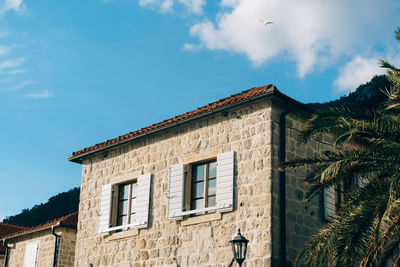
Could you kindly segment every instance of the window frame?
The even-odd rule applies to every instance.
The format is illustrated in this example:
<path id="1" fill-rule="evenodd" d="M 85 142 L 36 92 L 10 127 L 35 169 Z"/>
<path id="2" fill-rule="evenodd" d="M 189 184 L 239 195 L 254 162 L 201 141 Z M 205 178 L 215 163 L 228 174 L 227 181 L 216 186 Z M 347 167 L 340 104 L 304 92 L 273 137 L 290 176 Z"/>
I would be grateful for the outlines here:
<path id="1" fill-rule="evenodd" d="M 215 197 L 216 200 L 217 193 L 217 188 L 216 187 L 215 192 L 213 195 L 209 195 L 209 191 L 208 184 L 210 180 L 215 180 L 215 188 L 217 185 L 217 170 L 215 173 L 215 177 L 209 177 L 209 165 L 214 162 L 217 169 L 217 157 L 210 158 L 199 161 L 188 163 L 186 166 L 186 173 L 184 183 L 184 207 L 183 211 L 194 211 L 206 208 L 212 208 L 217 207 L 216 201 L 214 206 L 208 207 L 208 197 Z M 204 165 L 204 177 L 202 182 L 204 183 L 202 198 L 197 199 L 203 199 L 203 208 L 192 209 L 193 193 L 192 195 L 193 177 L 193 168 L 200 165 Z M 216 208 L 215 210 L 190 214 L 189 216 L 196 216 L 203 215 L 209 213 L 216 212 Z"/>
<path id="2" fill-rule="evenodd" d="M 135 223 L 135 221 L 131 222 L 131 215 L 134 214 L 135 217 L 136 215 L 136 210 L 132 213 L 132 206 L 131 202 L 134 198 L 136 202 L 137 200 L 137 195 L 138 179 L 133 179 L 135 180 L 131 180 L 118 183 L 112 185 L 112 203 L 110 217 L 111 215 L 110 225 L 109 229 L 125 227 L 123 226 L 129 227 Z M 121 186 L 125 186 L 123 185 L 129 185 L 128 200 L 127 198 L 128 204 L 128 208 L 127 213 L 128 214 L 120 216 L 119 203 L 121 202 L 120 198 L 120 194 Z M 123 216 L 127 216 L 127 223 L 118 225 L 118 218 Z M 135 196 L 133 198 L 132 195 L 132 189 L 134 183 L 136 186 L 135 192 Z M 137 206 L 136 203 L 135 206 Z"/>

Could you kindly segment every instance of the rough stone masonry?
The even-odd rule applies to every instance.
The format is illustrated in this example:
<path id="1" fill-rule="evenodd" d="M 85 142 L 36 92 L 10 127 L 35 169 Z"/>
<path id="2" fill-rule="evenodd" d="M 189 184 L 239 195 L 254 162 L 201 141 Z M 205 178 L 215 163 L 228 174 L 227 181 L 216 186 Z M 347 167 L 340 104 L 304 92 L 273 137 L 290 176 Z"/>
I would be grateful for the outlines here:
<path id="1" fill-rule="evenodd" d="M 239 227 L 243 235 L 249 240 L 248 252 L 244 266 L 275 266 L 279 257 L 280 242 L 278 233 L 279 223 L 279 191 L 278 160 L 279 140 L 279 116 L 285 107 L 285 102 L 275 96 L 242 104 L 225 112 L 215 113 L 135 140 L 127 144 L 118 146 L 105 153 L 94 153 L 85 157 L 82 162 L 82 177 L 75 259 L 75 266 L 143 266 L 209 266 L 217 267 L 228 266 L 232 258 L 232 252 L 229 242 Z M 212 213 L 196 217 L 186 218 L 180 221 L 168 221 L 166 214 L 168 199 L 168 167 L 175 164 L 188 162 L 189 160 L 229 151 L 235 151 L 234 210 L 227 213 Z M 136 177 L 145 173 L 151 173 L 153 177 L 151 186 L 149 227 L 145 229 L 131 229 L 102 236 L 97 233 L 99 217 L 100 186 L 122 180 L 126 177 Z M 303 183 L 305 172 L 287 173 L 286 182 L 286 245 L 288 266 L 292 265 L 297 252 L 314 232 L 323 226 L 324 221 L 321 217 L 321 201 L 317 198 L 309 203 L 304 201 L 305 190 Z M 293 107 L 287 118 L 286 133 L 286 147 L 288 159 L 313 155 L 330 148 L 323 140 L 312 142 L 306 146 L 297 144 L 297 137 L 299 130 L 303 129 L 308 114 L 299 108 Z"/>

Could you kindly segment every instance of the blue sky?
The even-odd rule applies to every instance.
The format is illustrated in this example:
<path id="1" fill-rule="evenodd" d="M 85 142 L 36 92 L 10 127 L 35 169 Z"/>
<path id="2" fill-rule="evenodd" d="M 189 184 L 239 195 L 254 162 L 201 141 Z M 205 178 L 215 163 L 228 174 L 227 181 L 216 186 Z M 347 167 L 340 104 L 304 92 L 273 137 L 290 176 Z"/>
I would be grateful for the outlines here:
<path id="1" fill-rule="evenodd" d="M 56 1 L 0 0 L 0 144 L 1 148 L 0 159 L 0 219 L 45 201 L 52 195 L 80 185 L 80 165 L 68 162 L 67 157 L 71 152 L 168 118 L 246 89 L 271 83 L 284 93 L 302 102 L 329 101 L 346 94 L 382 71 L 378 67 L 378 58 L 386 58 L 395 63 L 400 64 L 400 51 L 392 32 L 399 26 L 400 0 L 348 0 L 344 1 L 296 0 L 120 0 Z M 259 19 L 274 22 L 265 27 Z"/>

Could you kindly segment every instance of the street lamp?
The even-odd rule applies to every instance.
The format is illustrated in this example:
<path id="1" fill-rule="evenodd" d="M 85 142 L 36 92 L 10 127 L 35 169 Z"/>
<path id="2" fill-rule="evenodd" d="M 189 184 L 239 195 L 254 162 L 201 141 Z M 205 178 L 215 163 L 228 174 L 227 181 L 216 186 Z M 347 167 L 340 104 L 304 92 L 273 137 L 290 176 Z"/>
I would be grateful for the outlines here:
<path id="1" fill-rule="evenodd" d="M 234 260 L 241 266 L 245 259 L 247 250 L 247 243 L 249 242 L 246 238 L 241 235 L 240 230 L 239 228 L 236 236 L 229 242 L 231 243 L 234 257 Z"/>

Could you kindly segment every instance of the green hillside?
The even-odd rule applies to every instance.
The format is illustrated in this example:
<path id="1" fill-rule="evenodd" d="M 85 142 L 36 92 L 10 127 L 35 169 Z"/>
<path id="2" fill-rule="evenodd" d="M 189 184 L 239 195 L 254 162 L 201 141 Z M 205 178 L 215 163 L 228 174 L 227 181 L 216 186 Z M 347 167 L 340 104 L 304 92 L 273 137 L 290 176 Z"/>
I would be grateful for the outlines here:
<path id="1" fill-rule="evenodd" d="M 7 217 L 2 222 L 13 224 L 25 226 L 29 227 L 44 223 L 50 220 L 61 217 L 68 214 L 72 213 L 78 210 L 80 189 L 78 187 L 70 190 L 66 192 L 60 193 L 50 198 L 47 202 L 36 205 L 30 209 L 25 209 L 20 213 L 16 215 Z"/>

